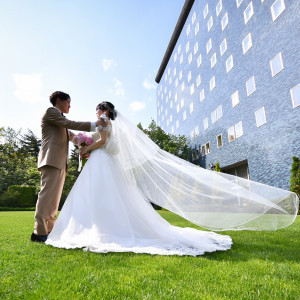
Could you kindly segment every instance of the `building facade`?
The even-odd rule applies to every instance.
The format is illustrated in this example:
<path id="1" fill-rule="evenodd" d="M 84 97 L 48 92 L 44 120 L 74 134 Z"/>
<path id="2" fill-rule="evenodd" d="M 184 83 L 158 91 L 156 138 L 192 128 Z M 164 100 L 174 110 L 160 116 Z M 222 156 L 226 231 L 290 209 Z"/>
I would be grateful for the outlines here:
<path id="1" fill-rule="evenodd" d="M 289 189 L 290 172 L 293 156 L 300 156 L 300 43 L 299 32 L 300 0 L 197 0 L 193 1 L 187 0 L 185 3 L 155 80 L 159 83 L 157 90 L 157 124 L 169 133 L 186 135 L 193 148 L 192 162 L 206 168 L 213 168 L 218 161 L 222 171 L 281 188 Z"/>

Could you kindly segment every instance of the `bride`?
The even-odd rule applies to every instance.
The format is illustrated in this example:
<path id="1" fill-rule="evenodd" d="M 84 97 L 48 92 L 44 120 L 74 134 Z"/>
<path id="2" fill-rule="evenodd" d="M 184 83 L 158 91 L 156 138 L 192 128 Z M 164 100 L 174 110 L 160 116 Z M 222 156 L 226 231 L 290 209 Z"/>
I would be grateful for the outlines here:
<path id="1" fill-rule="evenodd" d="M 88 160 L 72 189 L 62 209 L 54 228 L 48 237 L 46 244 L 65 249 L 78 248 L 98 253 L 115 252 L 129 252 L 168 255 L 201 255 L 205 252 L 230 250 L 232 243 L 231 237 L 211 232 L 173 226 L 160 216 L 153 208 L 150 201 L 171 211 L 204 228 L 212 230 L 273 230 L 290 225 L 296 217 L 300 199 L 294 193 L 222 173 L 206 170 L 163 151 L 132 123 L 114 109 L 114 105 L 109 102 L 102 102 L 96 107 L 98 116 L 107 120 L 105 127 L 101 127 L 92 135 L 94 143 L 82 150 L 81 155 L 92 151 Z"/>

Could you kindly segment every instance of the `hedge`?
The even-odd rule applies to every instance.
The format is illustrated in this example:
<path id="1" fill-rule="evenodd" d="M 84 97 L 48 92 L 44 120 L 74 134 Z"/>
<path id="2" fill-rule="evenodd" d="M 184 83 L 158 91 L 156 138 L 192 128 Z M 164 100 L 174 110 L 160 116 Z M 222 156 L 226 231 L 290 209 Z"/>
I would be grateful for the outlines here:
<path id="1" fill-rule="evenodd" d="M 13 185 L 8 187 L 7 191 L 2 194 L 0 198 L 0 206 L 5 207 L 34 207 L 36 202 L 35 190 L 35 186 L 25 186 Z"/>

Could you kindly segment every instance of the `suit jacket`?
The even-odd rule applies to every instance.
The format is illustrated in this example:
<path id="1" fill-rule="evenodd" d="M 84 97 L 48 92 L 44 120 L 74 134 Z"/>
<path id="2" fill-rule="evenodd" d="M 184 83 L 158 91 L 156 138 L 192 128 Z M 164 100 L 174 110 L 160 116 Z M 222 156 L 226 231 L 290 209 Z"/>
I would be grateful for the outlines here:
<path id="1" fill-rule="evenodd" d="M 58 109 L 54 107 L 49 107 L 46 111 L 42 118 L 41 122 L 42 132 L 42 137 L 41 146 L 38 159 L 38 169 L 46 165 L 55 167 L 59 169 L 63 169 L 66 168 L 68 152 L 68 136 L 67 129 L 79 130 L 84 131 L 91 131 L 91 122 L 79 122 L 71 121 L 64 117 Z"/>

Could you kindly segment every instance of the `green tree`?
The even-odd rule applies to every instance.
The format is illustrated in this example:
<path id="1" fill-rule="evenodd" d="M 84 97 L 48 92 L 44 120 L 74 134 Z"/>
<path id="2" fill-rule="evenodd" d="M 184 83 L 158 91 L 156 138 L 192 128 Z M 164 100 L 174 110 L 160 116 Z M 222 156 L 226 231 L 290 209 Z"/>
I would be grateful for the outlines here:
<path id="1" fill-rule="evenodd" d="M 298 196 L 300 199 L 300 160 L 298 157 L 294 156 L 293 157 L 293 161 L 291 171 L 291 177 L 290 181 L 291 185 L 290 191 L 295 192 Z"/>
<path id="2" fill-rule="evenodd" d="M 27 133 L 24 134 L 20 136 L 19 140 L 20 144 L 20 151 L 23 153 L 35 158 L 36 160 L 37 161 L 40 148 L 41 144 L 41 140 L 37 138 L 37 137 L 29 128 L 27 132 Z"/>

